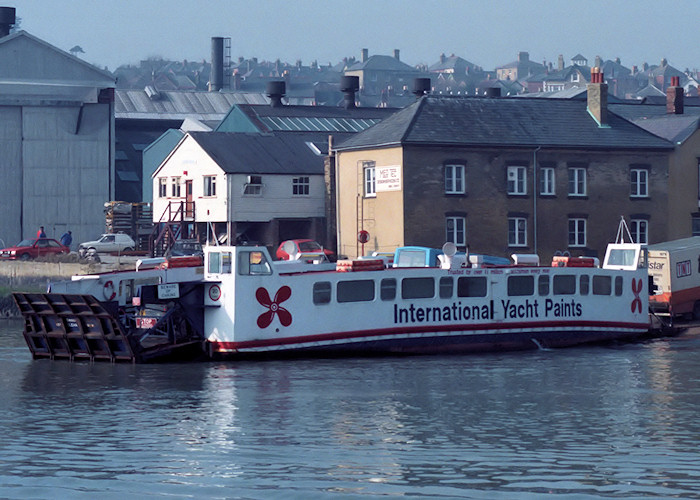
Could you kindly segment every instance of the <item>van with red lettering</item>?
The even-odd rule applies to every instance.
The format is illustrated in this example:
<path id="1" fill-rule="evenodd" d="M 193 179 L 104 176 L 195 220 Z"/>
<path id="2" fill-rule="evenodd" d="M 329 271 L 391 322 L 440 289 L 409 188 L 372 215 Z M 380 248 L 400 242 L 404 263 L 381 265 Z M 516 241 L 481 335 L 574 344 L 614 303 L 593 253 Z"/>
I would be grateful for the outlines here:
<path id="1" fill-rule="evenodd" d="M 656 244 L 648 246 L 648 272 L 653 281 L 653 287 L 650 286 L 650 307 L 656 314 L 673 316 L 685 316 L 689 318 L 700 319 L 700 235 Z"/>

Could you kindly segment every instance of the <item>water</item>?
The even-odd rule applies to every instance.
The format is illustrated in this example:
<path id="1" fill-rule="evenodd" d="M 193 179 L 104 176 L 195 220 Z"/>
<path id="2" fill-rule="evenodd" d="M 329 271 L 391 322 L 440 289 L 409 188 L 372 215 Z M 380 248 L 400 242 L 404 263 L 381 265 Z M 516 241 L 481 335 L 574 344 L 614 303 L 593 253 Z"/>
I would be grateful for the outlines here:
<path id="1" fill-rule="evenodd" d="M 33 361 L 21 338 L 19 322 L 0 322 L 0 498 L 117 498 L 140 498 L 474 498 L 478 499 L 603 498 L 700 498 L 700 337 L 690 334 L 648 343 L 470 356 L 147 365 L 121 365 Z"/>

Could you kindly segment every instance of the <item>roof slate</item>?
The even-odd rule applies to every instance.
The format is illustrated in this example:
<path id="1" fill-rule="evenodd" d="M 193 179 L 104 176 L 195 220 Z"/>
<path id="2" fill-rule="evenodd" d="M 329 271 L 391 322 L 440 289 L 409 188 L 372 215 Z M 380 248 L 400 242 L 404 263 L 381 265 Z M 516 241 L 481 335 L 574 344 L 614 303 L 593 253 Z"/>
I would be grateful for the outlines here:
<path id="1" fill-rule="evenodd" d="M 308 144 L 310 137 L 301 137 L 290 134 L 274 134 L 211 132 L 191 132 L 187 134 L 194 139 L 211 158 L 227 173 L 260 174 L 293 174 L 322 175 L 324 171 L 324 157 L 316 154 Z"/>
<path id="2" fill-rule="evenodd" d="M 663 150 L 672 149 L 672 144 L 639 128 L 612 113 L 608 114 L 609 122 L 607 127 L 599 127 L 588 111 L 586 102 L 574 100 L 523 98 L 497 98 L 426 96 L 416 103 L 398 112 L 376 125 L 350 138 L 337 146 L 337 150 L 362 149 L 403 145 L 429 145 L 473 147 L 540 147 L 610 149 Z"/>

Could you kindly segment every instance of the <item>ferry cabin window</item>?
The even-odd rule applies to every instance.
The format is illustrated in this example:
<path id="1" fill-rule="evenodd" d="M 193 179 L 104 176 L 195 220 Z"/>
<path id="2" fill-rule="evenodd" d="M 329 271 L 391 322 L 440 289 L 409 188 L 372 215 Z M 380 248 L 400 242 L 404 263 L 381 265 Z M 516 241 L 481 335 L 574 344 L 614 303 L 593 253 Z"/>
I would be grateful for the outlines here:
<path id="1" fill-rule="evenodd" d="M 380 297 L 382 301 L 393 300 L 396 298 L 396 290 L 397 286 L 396 279 L 392 278 L 386 278 L 381 280 L 380 285 Z"/>
<path id="2" fill-rule="evenodd" d="M 457 285 L 457 291 L 458 297 L 485 297 L 487 293 L 487 282 L 486 277 L 459 277 Z"/>
<path id="3" fill-rule="evenodd" d="M 611 282 L 612 283 L 610 276 L 593 276 L 592 284 L 593 294 L 596 295 L 610 295 L 612 288 Z"/>
<path id="4" fill-rule="evenodd" d="M 453 295 L 453 281 L 454 281 L 452 277 L 441 277 L 439 283 L 439 294 L 440 298 L 451 298 Z"/>
<path id="5" fill-rule="evenodd" d="M 238 266 L 240 275 L 267 275 L 271 274 L 271 267 L 262 251 L 249 251 L 247 252 L 240 252 Z M 231 271 L 230 265 L 231 253 L 227 252 L 222 253 L 224 262 L 223 263 L 224 273 L 230 273 Z M 226 264 L 226 258 L 228 258 L 228 267 Z"/>
<path id="6" fill-rule="evenodd" d="M 540 296 L 544 296 L 549 295 L 550 284 L 549 281 L 549 276 L 543 275 L 542 275 L 538 277 L 538 293 Z"/>
<path id="7" fill-rule="evenodd" d="M 337 300 L 339 303 L 350 302 L 373 301 L 375 296 L 374 281 L 372 280 L 351 280 L 347 281 L 341 281 L 337 283 Z"/>
<path id="8" fill-rule="evenodd" d="M 325 304 L 330 303 L 331 297 L 331 282 L 318 282 L 313 284 L 313 304 Z"/>
<path id="9" fill-rule="evenodd" d="M 209 254 L 208 267 L 208 272 L 214 274 L 219 274 L 221 271 L 221 254 L 217 252 L 212 252 Z"/>
<path id="10" fill-rule="evenodd" d="M 635 264 L 635 260 L 636 250 L 632 248 L 633 249 L 611 249 L 608 260 L 608 265 L 621 266 L 631 266 Z"/>
<path id="11" fill-rule="evenodd" d="M 623 280 L 622 276 L 616 276 L 615 279 L 615 295 L 617 296 L 621 296 L 623 292 Z"/>
<path id="12" fill-rule="evenodd" d="M 402 280 L 402 299 L 433 298 L 435 293 L 434 288 L 434 279 L 430 277 L 422 277 L 418 278 L 406 278 Z"/>
<path id="13" fill-rule="evenodd" d="M 589 291 L 589 281 L 590 277 L 587 275 L 581 275 L 579 279 L 579 291 L 581 295 L 588 295 Z"/>
<path id="14" fill-rule="evenodd" d="M 511 296 L 528 296 L 534 294 L 534 276 L 509 276 L 507 281 L 508 295 Z"/>
<path id="15" fill-rule="evenodd" d="M 553 295 L 572 295 L 576 293 L 576 275 L 557 275 L 553 277 Z"/>
<path id="16" fill-rule="evenodd" d="M 406 250 L 402 249 L 399 253 L 399 258 L 396 267 L 425 267 L 427 258 L 425 250 Z"/>

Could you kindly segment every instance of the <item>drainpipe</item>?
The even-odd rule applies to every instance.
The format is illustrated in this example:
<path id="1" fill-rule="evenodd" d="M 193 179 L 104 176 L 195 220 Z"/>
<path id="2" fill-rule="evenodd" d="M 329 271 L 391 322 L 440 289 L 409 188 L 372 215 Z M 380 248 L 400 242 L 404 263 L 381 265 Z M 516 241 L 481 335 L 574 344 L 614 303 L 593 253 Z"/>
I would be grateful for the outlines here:
<path id="1" fill-rule="evenodd" d="M 537 167 L 537 152 L 542 148 L 539 146 L 533 151 L 533 253 L 538 254 L 537 233 Z"/>

